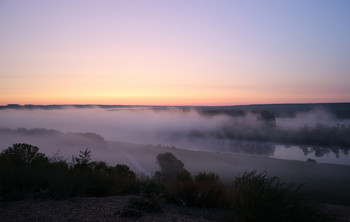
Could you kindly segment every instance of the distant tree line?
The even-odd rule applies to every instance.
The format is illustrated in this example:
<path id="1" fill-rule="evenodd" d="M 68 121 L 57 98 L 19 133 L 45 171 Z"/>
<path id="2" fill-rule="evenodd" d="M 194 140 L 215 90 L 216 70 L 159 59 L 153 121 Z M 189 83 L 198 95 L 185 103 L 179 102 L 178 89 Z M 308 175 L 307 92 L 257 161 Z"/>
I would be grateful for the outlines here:
<path id="1" fill-rule="evenodd" d="M 186 134 L 180 132 L 172 136 L 177 137 L 186 136 L 192 138 L 208 138 L 227 139 L 249 141 L 282 143 L 283 144 L 328 146 L 330 147 L 335 146 L 346 148 L 350 148 L 350 125 L 339 124 L 335 126 L 329 126 L 322 124 L 318 124 L 314 126 L 305 126 L 295 129 L 283 129 L 275 127 L 266 127 L 266 125 L 252 125 L 241 123 L 239 125 L 232 123 L 233 124 L 228 123 L 220 129 L 210 131 L 194 130 Z"/>

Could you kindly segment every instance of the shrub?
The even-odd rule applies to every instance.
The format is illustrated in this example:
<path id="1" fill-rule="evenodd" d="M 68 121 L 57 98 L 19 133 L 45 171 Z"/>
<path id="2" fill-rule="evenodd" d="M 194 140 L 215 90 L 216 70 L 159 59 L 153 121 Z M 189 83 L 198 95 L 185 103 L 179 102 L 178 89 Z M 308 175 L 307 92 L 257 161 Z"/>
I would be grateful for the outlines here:
<path id="1" fill-rule="evenodd" d="M 327 221 L 327 218 L 320 214 L 313 208 L 307 206 L 299 197 L 297 193 L 300 187 L 294 188 L 292 184 L 288 185 L 280 182 L 279 178 L 275 177 L 267 178 L 267 172 L 257 173 L 255 170 L 250 172 L 246 172 L 236 177 L 234 181 L 235 195 L 236 200 L 235 205 L 235 210 L 237 210 L 239 216 L 243 221 L 250 222 L 262 222 L 267 221 L 271 222 L 278 221 Z"/>
<path id="2" fill-rule="evenodd" d="M 52 158 L 48 158 L 43 154 L 39 152 L 39 148 L 28 144 L 15 144 L 12 146 L 0 153 L 0 199 L 5 200 L 23 199 L 29 197 L 51 197 L 57 199 L 65 199 L 77 196 L 101 196 L 125 194 L 136 193 L 139 188 L 135 173 L 129 169 L 126 165 L 117 165 L 113 167 L 102 161 L 97 161 L 91 162 L 90 150 L 81 151 L 78 157 L 72 157 L 72 163 L 70 164 L 62 158 L 56 155 Z"/>
<path id="3" fill-rule="evenodd" d="M 161 183 L 160 182 L 153 179 L 144 179 L 146 180 L 141 180 L 139 186 L 140 186 L 139 193 L 140 194 L 144 196 L 149 197 L 162 196 L 165 192 L 166 194 L 166 187 Z"/>
<path id="4" fill-rule="evenodd" d="M 112 170 L 110 166 L 108 166 L 108 164 L 106 162 L 102 161 L 94 161 L 89 164 L 89 168 L 91 168 L 92 172 L 99 174 L 110 174 Z"/>
<path id="5" fill-rule="evenodd" d="M 184 169 L 182 170 L 176 174 L 176 181 L 179 182 L 188 182 L 192 181 L 192 177 L 190 172 Z"/>
<path id="6" fill-rule="evenodd" d="M 135 173 L 131 170 L 130 169 L 128 166 L 120 164 L 117 164 L 113 169 L 113 173 L 118 176 L 134 180 L 135 178 L 136 180 L 136 176 Z"/>
<path id="7" fill-rule="evenodd" d="M 195 181 L 199 182 L 200 183 L 214 184 L 219 183 L 219 177 L 218 175 L 214 173 L 210 173 L 202 172 L 195 176 Z"/>
<path id="8" fill-rule="evenodd" d="M 156 198 L 148 199 L 147 199 L 143 197 L 137 197 L 139 198 L 134 198 L 128 201 L 127 205 L 120 211 L 120 215 L 125 217 L 129 217 L 142 216 L 142 213 L 144 213 L 163 212 L 160 204 L 160 200 Z"/>
<path id="9" fill-rule="evenodd" d="M 72 159 L 72 164 L 74 169 L 77 169 L 82 171 L 87 170 L 90 168 L 91 170 L 90 165 L 91 157 L 90 155 L 91 151 L 87 149 L 84 151 L 80 151 L 80 153 L 78 157 L 73 156 Z"/>
<path id="10" fill-rule="evenodd" d="M 131 171 L 129 167 L 125 165 L 118 164 L 114 167 L 109 166 L 104 162 L 100 161 L 98 162 L 94 162 L 88 163 L 83 172 L 80 172 L 80 174 L 85 173 L 89 180 L 87 183 L 89 183 L 89 186 L 86 192 L 88 196 L 101 196 L 116 195 L 125 194 L 136 193 L 138 189 L 138 183 L 135 173 Z"/>
<path id="11" fill-rule="evenodd" d="M 182 173 L 178 175 L 180 180 L 177 180 L 174 184 L 171 192 L 170 193 L 169 200 L 176 203 L 184 205 L 194 206 L 211 207 L 229 207 L 229 199 L 231 195 L 229 193 L 225 186 L 219 181 L 219 176 L 213 173 L 207 173 L 203 172 L 195 176 L 195 180 L 193 181 L 188 171 L 182 171 Z"/>

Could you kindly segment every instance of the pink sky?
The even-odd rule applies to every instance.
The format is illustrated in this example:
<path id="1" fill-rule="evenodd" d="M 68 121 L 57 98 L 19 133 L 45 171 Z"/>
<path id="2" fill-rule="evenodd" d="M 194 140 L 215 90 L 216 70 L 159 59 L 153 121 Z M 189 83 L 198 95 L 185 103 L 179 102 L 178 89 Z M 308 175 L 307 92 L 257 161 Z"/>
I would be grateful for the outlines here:
<path id="1" fill-rule="evenodd" d="M 6 0 L 0 2 L 0 104 L 16 103 L 21 104 L 127 104 L 150 105 L 224 105 L 264 103 L 350 102 L 350 28 L 349 1 L 236 1 L 83 1 L 18 1 Z"/>

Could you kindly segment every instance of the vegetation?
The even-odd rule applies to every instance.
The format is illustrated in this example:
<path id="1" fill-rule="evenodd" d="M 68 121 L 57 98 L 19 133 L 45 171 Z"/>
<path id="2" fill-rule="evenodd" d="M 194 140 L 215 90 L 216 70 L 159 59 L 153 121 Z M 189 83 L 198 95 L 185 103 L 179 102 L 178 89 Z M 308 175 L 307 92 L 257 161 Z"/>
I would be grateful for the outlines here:
<path id="1" fill-rule="evenodd" d="M 184 166 L 183 162 L 177 159 L 172 153 L 168 152 L 166 153 L 157 155 L 157 162 L 162 170 L 156 172 L 156 178 L 164 182 L 171 182 L 175 180 L 177 173 L 178 173 L 184 170 Z"/>
<path id="2" fill-rule="evenodd" d="M 138 197 L 140 198 L 135 198 L 131 199 L 123 209 L 119 212 L 117 213 L 124 217 L 137 217 L 141 216 L 145 213 L 162 212 L 162 209 L 160 205 L 160 201 L 158 199 L 154 198 L 150 199 L 142 197 Z"/>
<path id="3" fill-rule="evenodd" d="M 300 186 L 295 189 L 294 190 L 292 185 L 287 185 L 283 183 L 276 177 L 267 178 L 267 172 L 259 173 L 255 171 L 250 172 L 246 172 L 242 175 L 237 176 L 234 182 L 234 186 L 235 198 L 234 207 L 237 211 L 240 218 L 244 221 L 264 221 L 268 222 L 279 221 L 328 221 L 328 218 L 320 214 L 314 209 L 308 205 L 299 197 L 297 192 Z"/>
<path id="4" fill-rule="evenodd" d="M 220 182 L 218 175 L 211 173 L 205 173 L 207 172 L 200 173 L 194 176 L 194 180 L 188 171 L 184 170 L 177 175 L 177 179 L 171 186 L 169 190 L 167 198 L 171 202 L 187 206 L 214 207 L 229 208 L 232 195 L 226 186 Z"/>
<path id="5" fill-rule="evenodd" d="M 4 201 L 28 198 L 51 198 L 60 199 L 73 198 L 79 196 L 105 196 L 129 194 L 139 194 L 137 198 L 131 199 L 128 203 L 118 214 L 124 217 L 140 216 L 146 213 L 162 212 L 161 204 L 165 201 L 186 206 L 215 207 L 231 209 L 233 217 L 228 220 L 249 222 L 262 221 L 329 221 L 329 218 L 323 215 L 309 203 L 302 200 L 293 186 L 281 183 L 277 177 L 268 178 L 265 172 L 260 174 L 255 171 L 243 173 L 235 178 L 233 187 L 228 187 L 221 183 L 219 176 L 214 173 L 201 172 L 193 176 L 184 168 L 184 164 L 171 153 L 158 154 L 157 161 L 161 169 L 154 178 L 139 178 L 125 165 L 110 166 L 106 163 L 101 161 L 91 161 L 90 150 L 81 151 L 78 156 L 73 156 L 71 163 L 57 156 L 50 158 L 39 152 L 39 148 L 28 144 L 15 144 L 0 153 L 0 200 Z"/>
<path id="6" fill-rule="evenodd" d="M 270 142 L 276 142 L 284 144 L 306 145 L 317 146 L 341 147 L 346 151 L 350 145 L 350 125 L 340 124 L 334 126 L 330 126 L 323 124 L 317 124 L 314 126 L 305 126 L 294 129 L 285 129 L 277 127 L 266 127 L 266 124 L 261 124 L 251 125 L 243 123 L 238 125 L 234 123 L 229 123 L 225 126 L 217 130 L 208 131 L 194 130 L 189 133 L 182 135 L 192 138 L 205 138 L 228 139 L 243 141 Z"/>
<path id="7" fill-rule="evenodd" d="M 71 164 L 61 158 L 47 158 L 45 154 L 39 153 L 38 147 L 33 146 L 26 144 L 15 144 L 12 146 L 0 153 L 0 196 L 1 200 L 12 200 L 33 197 L 49 197 L 58 199 L 62 199 L 79 196 L 101 196 L 116 195 L 132 193 L 137 193 L 138 189 L 138 184 L 135 174 L 125 165 L 117 165 L 113 167 L 101 161 L 91 161 L 89 150 L 81 151 L 78 157 L 73 157 Z"/>

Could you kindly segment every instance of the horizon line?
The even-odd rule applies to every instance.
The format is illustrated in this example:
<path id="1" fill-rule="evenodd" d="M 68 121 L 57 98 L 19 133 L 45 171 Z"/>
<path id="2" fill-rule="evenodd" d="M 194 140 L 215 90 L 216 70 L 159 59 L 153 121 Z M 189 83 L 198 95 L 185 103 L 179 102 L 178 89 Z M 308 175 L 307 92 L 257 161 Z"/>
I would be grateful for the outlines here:
<path id="1" fill-rule="evenodd" d="M 144 105 L 132 104 L 45 104 L 47 105 L 41 104 L 20 104 L 14 103 L 4 104 L 0 105 L 0 107 L 15 106 L 23 106 L 21 107 L 30 106 L 134 106 L 145 107 L 149 106 L 156 107 L 215 107 L 236 106 L 246 106 L 267 105 L 304 105 L 311 104 L 309 105 L 315 104 L 313 105 L 322 104 L 346 104 L 350 103 L 350 101 L 346 102 L 315 102 L 305 103 L 307 102 L 301 103 L 260 103 L 244 104 L 240 104 L 220 105 L 155 105 L 147 104 L 149 105 L 142 104 Z"/>

